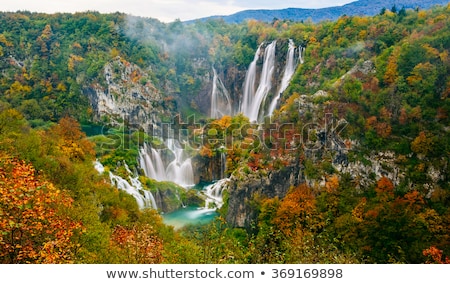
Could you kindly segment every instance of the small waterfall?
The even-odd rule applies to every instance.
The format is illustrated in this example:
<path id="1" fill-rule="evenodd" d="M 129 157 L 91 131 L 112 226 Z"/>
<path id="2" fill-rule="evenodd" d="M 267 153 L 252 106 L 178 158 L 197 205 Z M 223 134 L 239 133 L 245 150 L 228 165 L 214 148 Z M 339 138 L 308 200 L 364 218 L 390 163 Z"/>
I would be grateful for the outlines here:
<path id="1" fill-rule="evenodd" d="M 254 82 L 256 70 L 256 61 L 254 60 L 250 66 L 247 74 L 249 78 L 249 81 L 246 80 L 244 90 L 244 96 L 243 100 L 242 109 L 243 114 L 247 116 L 249 120 L 253 122 L 258 121 L 260 114 L 260 110 L 263 103 L 267 95 L 272 87 L 272 77 L 275 67 L 275 59 L 276 41 L 274 41 L 265 48 L 263 66 L 259 83 L 257 90 L 253 95 L 252 91 L 252 87 L 247 85 L 252 83 L 251 79 Z M 259 54 L 259 47 L 257 53 L 254 58 Z"/>
<path id="2" fill-rule="evenodd" d="M 119 176 L 114 174 L 110 171 L 109 176 L 111 184 L 133 196 L 141 209 L 148 208 L 158 209 L 154 197 L 150 191 L 144 190 L 142 184 L 139 180 L 139 176 L 136 175 L 132 176 L 132 173 L 125 163 L 125 167 L 128 173 L 131 184 L 125 179 Z M 101 174 L 105 173 L 104 172 L 104 166 L 97 160 L 94 164 L 95 169 Z"/>
<path id="3" fill-rule="evenodd" d="M 295 58 L 295 54 L 296 48 L 293 41 L 290 38 L 289 43 L 287 58 L 284 72 L 280 87 L 272 101 L 269 108 L 268 113 L 269 116 L 272 115 L 275 109 L 282 94 L 286 89 L 289 85 L 290 81 L 292 77 L 295 72 L 297 65 Z M 302 47 L 299 47 L 299 59 L 301 63 L 303 63 L 302 54 Z"/>
<path id="4" fill-rule="evenodd" d="M 179 143 L 179 142 L 173 139 L 168 139 L 166 142 L 167 149 L 173 153 L 174 159 L 165 168 L 163 161 L 161 151 L 145 146 L 140 149 L 139 157 L 140 167 L 143 168 L 145 175 L 150 178 L 160 181 L 171 181 L 183 187 L 190 187 L 194 185 L 194 175 L 191 160 Z"/>
<path id="5" fill-rule="evenodd" d="M 226 115 L 232 115 L 232 109 L 230 96 L 227 90 L 222 82 L 218 76 L 214 67 L 213 69 L 213 87 L 211 95 L 211 118 L 217 119 L 222 117 Z"/>
<path id="6" fill-rule="evenodd" d="M 103 174 L 105 170 L 103 165 L 97 160 L 94 163 L 94 168 L 101 174 Z"/>
<path id="7" fill-rule="evenodd" d="M 222 180 L 225 176 L 226 168 L 226 155 L 225 151 L 222 151 L 221 154 L 221 170 L 220 177 Z"/>
<path id="8" fill-rule="evenodd" d="M 205 194 L 207 197 L 205 201 L 205 207 L 207 210 L 210 206 L 210 204 L 214 204 L 216 208 L 221 208 L 222 204 L 223 206 L 223 201 L 222 192 L 225 186 L 229 181 L 231 179 L 227 178 L 225 178 L 205 187 Z"/>
<path id="9" fill-rule="evenodd" d="M 303 54 L 305 50 L 305 47 L 301 46 L 299 48 L 299 60 L 302 65 L 304 62 Z"/>

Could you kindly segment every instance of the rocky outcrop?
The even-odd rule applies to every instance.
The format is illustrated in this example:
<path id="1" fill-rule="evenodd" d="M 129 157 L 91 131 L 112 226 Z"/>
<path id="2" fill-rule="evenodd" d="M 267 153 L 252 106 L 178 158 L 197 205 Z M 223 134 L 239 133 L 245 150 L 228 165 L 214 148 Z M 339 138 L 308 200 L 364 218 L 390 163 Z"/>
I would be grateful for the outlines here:
<path id="1" fill-rule="evenodd" d="M 254 202 L 260 198 L 272 198 L 276 197 L 283 198 L 291 187 L 299 185 L 304 180 L 300 168 L 300 164 L 285 167 L 277 171 L 268 172 L 261 170 L 247 174 L 236 174 L 231 177 L 224 189 L 229 193 L 228 206 L 226 217 L 227 222 L 233 226 L 249 229 L 256 220 L 259 213 L 254 206 Z"/>
<path id="2" fill-rule="evenodd" d="M 111 125 L 120 125 L 124 124 L 137 128 L 149 129 L 150 126 L 160 122 L 161 116 L 168 115 L 168 109 L 164 108 L 162 96 L 151 82 L 147 74 L 136 65 L 128 62 L 119 57 L 117 57 L 105 65 L 103 71 L 104 81 L 91 84 L 83 89 L 84 94 L 88 96 L 94 113 L 94 119 L 98 121 L 104 120 Z"/>
<path id="3" fill-rule="evenodd" d="M 397 164 L 397 157 L 393 151 L 386 151 L 382 152 L 373 153 L 369 156 L 365 157 L 365 162 L 360 161 L 360 160 L 346 164 L 333 164 L 339 173 L 348 173 L 357 182 L 356 186 L 360 188 L 366 188 L 382 177 L 388 177 L 397 187 L 405 177 L 405 172 L 400 169 Z"/>
<path id="4" fill-rule="evenodd" d="M 346 78 L 351 77 L 361 78 L 362 77 L 375 74 L 376 70 L 374 62 L 370 60 L 366 60 L 366 61 L 360 63 L 354 66 L 345 74 L 333 84 L 333 87 L 338 87 L 342 85 Z"/>
<path id="5" fill-rule="evenodd" d="M 183 189 L 179 188 L 161 186 L 162 183 L 158 185 L 158 190 L 153 194 L 156 202 L 157 207 L 160 212 L 169 213 L 181 208 L 184 205 L 181 199 L 180 194 Z"/>

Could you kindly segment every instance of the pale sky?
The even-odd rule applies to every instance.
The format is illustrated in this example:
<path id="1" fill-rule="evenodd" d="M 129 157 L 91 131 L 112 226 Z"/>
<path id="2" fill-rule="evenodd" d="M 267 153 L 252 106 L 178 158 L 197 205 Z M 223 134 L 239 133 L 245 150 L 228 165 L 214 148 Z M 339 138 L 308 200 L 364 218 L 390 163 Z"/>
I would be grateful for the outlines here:
<path id="1" fill-rule="evenodd" d="M 129 0 L 23 0 L 0 0 L 0 11 L 9 11 L 14 12 L 19 10 L 24 11 L 51 13 L 60 12 L 83 12 L 88 10 L 106 13 L 121 12 L 137 16 L 149 17 L 158 19 L 163 22 L 171 22 L 177 19 L 182 21 L 189 20 L 216 15 L 229 15 L 242 10 L 253 9 L 271 9 L 296 8 L 319 8 L 335 6 L 339 6 L 356 1 L 354 0 L 248 0 L 241 1 L 235 0 Z"/>

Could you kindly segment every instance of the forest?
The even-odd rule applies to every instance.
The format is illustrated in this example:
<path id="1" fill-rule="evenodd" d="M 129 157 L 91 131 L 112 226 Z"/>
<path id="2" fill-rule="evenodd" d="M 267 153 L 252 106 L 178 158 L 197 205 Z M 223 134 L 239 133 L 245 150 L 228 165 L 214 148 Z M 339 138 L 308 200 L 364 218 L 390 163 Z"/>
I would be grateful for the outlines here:
<path id="1" fill-rule="evenodd" d="M 275 19 L 269 23 L 251 20 L 238 24 L 227 24 L 220 19 L 186 24 L 179 21 L 165 24 L 153 19 L 134 17 L 120 13 L 108 14 L 89 12 L 72 14 L 0 13 L 0 263 L 292 263 L 450 263 L 450 57 L 450 5 L 424 10 L 388 8 L 373 17 L 341 16 L 337 21 L 297 22 Z M 139 126 L 130 125 L 113 114 L 99 113 L 87 93 L 89 89 L 108 89 L 105 66 L 118 69 L 130 66 L 130 80 L 125 80 L 118 71 L 112 75 L 122 89 L 138 85 L 151 91 L 158 101 L 147 101 L 158 122 L 167 122 L 177 115 L 188 124 L 194 143 L 200 129 L 205 138 L 198 149 L 189 149 L 195 159 L 211 171 L 222 154 L 226 154 L 226 175 L 235 185 L 224 188 L 223 203 L 214 220 L 206 224 L 188 225 L 178 229 L 164 223 L 163 215 L 153 208 L 140 208 L 133 196 L 111 184 L 108 171 L 127 178 L 125 164 L 141 174 L 139 179 L 147 191 L 178 190 L 184 203 L 198 205 L 203 201 L 194 190 L 184 190 L 169 182 L 156 181 L 144 176 L 138 162 L 139 149 L 147 142 L 156 147 L 162 142 Z M 271 119 L 256 125 L 239 113 L 211 119 L 206 112 L 205 100 L 197 95 L 204 89 L 205 68 L 212 65 L 223 74 L 245 72 L 259 45 L 277 39 L 292 40 L 305 48 L 304 62 L 299 64 Z M 275 177 L 291 170 L 298 177 L 283 194 L 277 194 L 271 187 Z M 338 132 L 343 144 L 339 151 L 328 145 L 331 141 L 326 128 L 338 125 L 345 120 L 345 126 Z M 245 195 L 246 207 L 245 225 L 238 225 L 234 215 L 239 197 Z M 250 184 L 255 180 L 267 180 L 267 187 L 252 191 Z M 99 160 L 107 170 L 101 175 L 93 166 Z M 203 125 L 190 124 L 189 115 L 195 115 Z M 325 124 L 325 138 L 320 135 Z"/>

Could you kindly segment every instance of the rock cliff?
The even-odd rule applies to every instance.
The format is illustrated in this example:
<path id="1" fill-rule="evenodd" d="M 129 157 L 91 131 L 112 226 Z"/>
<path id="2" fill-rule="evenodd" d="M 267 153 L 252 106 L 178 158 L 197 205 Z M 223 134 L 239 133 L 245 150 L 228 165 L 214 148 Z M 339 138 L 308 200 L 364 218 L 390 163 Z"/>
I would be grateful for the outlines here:
<path id="1" fill-rule="evenodd" d="M 249 229 L 253 225 L 256 220 L 258 212 L 255 207 L 255 202 L 260 198 L 273 198 L 277 196 L 281 198 L 284 197 L 290 188 L 304 182 L 300 163 L 297 163 L 283 168 L 279 170 L 270 172 L 261 170 L 247 174 L 238 174 L 231 177 L 224 189 L 229 193 L 228 206 L 226 217 L 227 222 L 233 226 L 238 227 L 243 227 Z"/>
<path id="2" fill-rule="evenodd" d="M 166 106 L 162 96 L 152 83 L 146 72 L 137 66 L 124 60 L 120 57 L 116 57 L 104 66 L 103 71 L 104 80 L 84 87 L 83 92 L 89 98 L 94 114 L 94 118 L 98 121 L 103 120 L 112 125 L 121 125 L 125 124 L 137 128 L 149 129 L 149 127 L 161 121 L 161 117 L 169 115 L 170 108 Z"/>

